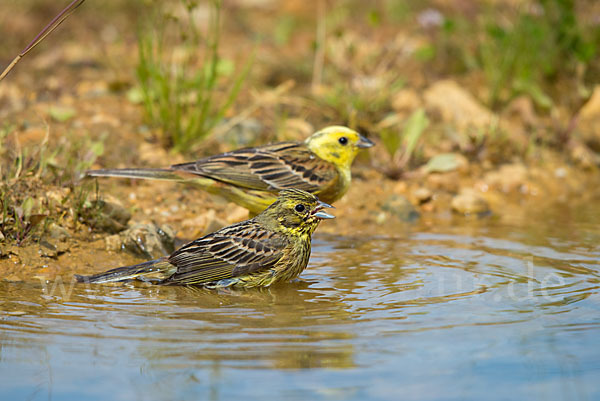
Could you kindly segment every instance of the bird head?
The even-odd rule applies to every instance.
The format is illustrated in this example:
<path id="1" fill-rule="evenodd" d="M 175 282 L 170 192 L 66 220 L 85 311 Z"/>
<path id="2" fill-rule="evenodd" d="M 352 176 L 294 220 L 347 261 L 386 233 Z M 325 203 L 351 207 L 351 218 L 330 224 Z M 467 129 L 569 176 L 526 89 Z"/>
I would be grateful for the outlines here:
<path id="1" fill-rule="evenodd" d="M 259 220 L 271 228 L 275 230 L 295 235 L 312 234 L 321 220 L 335 218 L 322 209 L 334 207 L 326 203 L 319 201 L 317 197 L 305 191 L 297 189 L 287 189 L 281 191 L 275 202 L 255 218 Z"/>
<path id="2" fill-rule="evenodd" d="M 343 126 L 330 126 L 319 131 L 306 139 L 305 143 L 310 150 L 320 158 L 330 162 L 338 167 L 349 168 L 354 160 L 359 150 L 363 148 L 369 148 L 375 144 L 371 141 L 353 130 Z"/>

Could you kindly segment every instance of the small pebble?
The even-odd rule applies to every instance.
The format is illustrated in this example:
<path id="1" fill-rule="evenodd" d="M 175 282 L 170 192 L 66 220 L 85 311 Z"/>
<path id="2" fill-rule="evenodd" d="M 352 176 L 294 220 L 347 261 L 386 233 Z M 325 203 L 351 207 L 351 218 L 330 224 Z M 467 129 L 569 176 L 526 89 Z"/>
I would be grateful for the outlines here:
<path id="1" fill-rule="evenodd" d="M 463 189 L 458 195 L 454 196 L 451 202 L 451 206 L 454 212 L 466 215 L 476 215 L 481 216 L 490 212 L 489 203 L 472 189 Z"/>

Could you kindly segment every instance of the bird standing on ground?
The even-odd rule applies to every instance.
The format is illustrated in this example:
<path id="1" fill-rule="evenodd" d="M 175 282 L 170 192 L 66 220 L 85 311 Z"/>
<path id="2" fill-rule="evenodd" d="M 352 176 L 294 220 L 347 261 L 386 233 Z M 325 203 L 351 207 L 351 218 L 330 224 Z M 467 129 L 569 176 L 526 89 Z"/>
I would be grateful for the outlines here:
<path id="1" fill-rule="evenodd" d="M 311 236 L 322 219 L 329 219 L 335 217 L 322 210 L 332 206 L 320 201 L 313 195 L 301 190 L 289 189 L 282 191 L 274 203 L 254 218 L 231 225 L 184 245 L 169 256 L 131 266 L 120 267 L 106 272 L 90 276 L 75 276 L 79 282 L 94 283 L 103 283 L 125 281 L 135 279 L 155 284 L 201 285 L 212 288 L 220 288 L 233 286 L 242 288 L 268 286 L 277 282 L 288 281 L 298 276 L 307 266 L 311 248 Z"/>
<path id="2" fill-rule="evenodd" d="M 312 135 L 303 142 L 284 142 L 257 147 L 241 149 L 161 169 L 105 169 L 88 171 L 87 176 L 98 177 L 104 176 L 172 180 L 196 185 L 209 192 L 221 196 L 246 208 L 253 214 L 259 213 L 274 201 L 281 190 L 291 188 L 301 189 L 316 195 L 324 202 L 332 203 L 341 198 L 347 191 L 351 182 L 351 166 L 359 150 L 373 146 L 373 142 L 347 127 L 339 126 L 330 126 Z"/>

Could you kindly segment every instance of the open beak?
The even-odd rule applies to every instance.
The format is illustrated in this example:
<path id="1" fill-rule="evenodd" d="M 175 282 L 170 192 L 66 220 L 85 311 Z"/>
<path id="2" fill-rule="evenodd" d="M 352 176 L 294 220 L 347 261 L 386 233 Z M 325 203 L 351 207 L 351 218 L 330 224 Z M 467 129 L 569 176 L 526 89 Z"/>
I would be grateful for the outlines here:
<path id="1" fill-rule="evenodd" d="M 359 140 L 356 145 L 359 148 L 369 148 L 373 146 L 374 144 L 374 142 L 365 137 L 361 135 L 359 135 Z"/>
<path id="2" fill-rule="evenodd" d="M 324 208 L 334 208 L 334 207 L 326 203 L 319 201 L 316 206 L 313 210 L 311 214 L 316 217 L 320 219 L 331 219 L 336 217 L 323 211 Z"/>

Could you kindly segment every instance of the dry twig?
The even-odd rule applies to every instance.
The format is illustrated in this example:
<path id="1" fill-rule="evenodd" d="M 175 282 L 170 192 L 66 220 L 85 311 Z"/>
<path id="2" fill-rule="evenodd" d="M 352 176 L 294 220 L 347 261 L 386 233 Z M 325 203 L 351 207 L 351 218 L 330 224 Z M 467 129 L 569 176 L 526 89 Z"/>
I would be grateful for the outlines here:
<path id="1" fill-rule="evenodd" d="M 49 23 L 37 35 L 25 48 L 20 54 L 16 56 L 0 75 L 0 81 L 2 81 L 20 60 L 47 37 L 52 32 L 81 5 L 86 1 L 84 0 L 74 0 L 66 7 Z"/>

